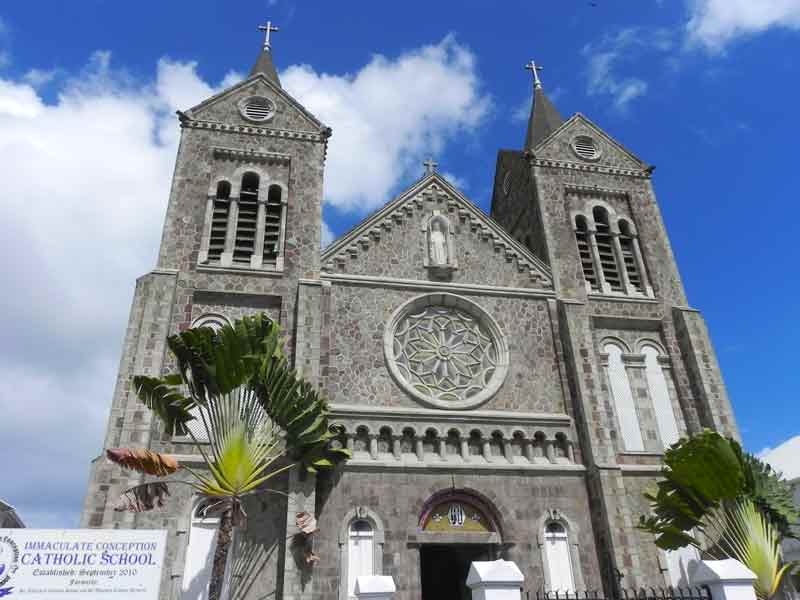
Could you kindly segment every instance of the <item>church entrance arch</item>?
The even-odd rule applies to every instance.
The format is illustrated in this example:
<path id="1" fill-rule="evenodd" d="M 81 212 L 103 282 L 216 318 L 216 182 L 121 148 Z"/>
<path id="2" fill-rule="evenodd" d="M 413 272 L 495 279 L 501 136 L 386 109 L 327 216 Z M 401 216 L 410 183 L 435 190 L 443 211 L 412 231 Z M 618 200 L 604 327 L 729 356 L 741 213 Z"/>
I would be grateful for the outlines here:
<path id="1" fill-rule="evenodd" d="M 426 502 L 419 520 L 420 560 L 422 591 L 422 600 L 469 600 L 471 596 L 466 580 L 472 561 L 496 560 L 501 539 L 501 533 L 493 507 L 476 495 L 466 491 L 452 490 L 434 495 Z"/>

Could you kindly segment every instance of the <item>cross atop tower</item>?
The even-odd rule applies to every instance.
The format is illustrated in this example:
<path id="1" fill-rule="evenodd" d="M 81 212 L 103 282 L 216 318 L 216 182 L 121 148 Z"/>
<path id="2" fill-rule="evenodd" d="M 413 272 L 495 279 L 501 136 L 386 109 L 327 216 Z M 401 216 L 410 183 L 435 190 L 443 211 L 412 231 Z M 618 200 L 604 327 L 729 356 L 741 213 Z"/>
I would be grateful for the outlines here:
<path id="1" fill-rule="evenodd" d="M 534 88 L 538 89 L 542 88 L 542 84 L 538 74 L 543 68 L 542 66 L 536 65 L 535 61 L 531 60 L 529 63 L 524 66 L 525 69 L 531 71 L 533 76 L 534 82 Z"/>
<path id="2" fill-rule="evenodd" d="M 437 162 L 434 161 L 432 157 L 423 162 L 426 169 L 426 175 L 430 175 L 436 172 L 436 168 L 439 166 Z"/>
<path id="3" fill-rule="evenodd" d="M 258 30 L 265 32 L 264 50 L 268 52 L 271 48 L 270 36 L 272 32 L 280 31 L 278 27 L 273 25 L 271 21 L 267 21 L 265 25 L 258 26 Z"/>

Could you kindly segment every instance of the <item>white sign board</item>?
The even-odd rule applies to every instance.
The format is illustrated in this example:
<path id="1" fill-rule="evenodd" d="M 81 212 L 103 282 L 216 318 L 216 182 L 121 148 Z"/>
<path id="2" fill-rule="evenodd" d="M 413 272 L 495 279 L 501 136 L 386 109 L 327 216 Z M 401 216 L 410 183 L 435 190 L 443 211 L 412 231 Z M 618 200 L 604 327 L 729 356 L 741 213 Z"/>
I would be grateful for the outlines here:
<path id="1" fill-rule="evenodd" d="M 20 528 L 16 529 L 0 529 L 0 598 L 36 600 L 73 599 L 90 600 L 113 599 L 158 600 L 160 583 L 166 544 L 166 530 L 81 529 L 53 530 Z"/>

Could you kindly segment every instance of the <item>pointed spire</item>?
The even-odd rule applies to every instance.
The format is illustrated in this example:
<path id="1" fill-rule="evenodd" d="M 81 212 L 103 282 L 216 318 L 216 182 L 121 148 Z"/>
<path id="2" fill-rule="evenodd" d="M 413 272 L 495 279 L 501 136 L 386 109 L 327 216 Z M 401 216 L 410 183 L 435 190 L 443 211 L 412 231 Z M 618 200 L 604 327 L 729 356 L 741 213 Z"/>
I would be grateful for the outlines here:
<path id="1" fill-rule="evenodd" d="M 257 60 L 250 73 L 250 76 L 260 73 L 264 75 L 280 87 L 280 83 L 277 71 L 272 61 L 271 48 L 271 33 L 279 31 L 279 28 L 269 21 L 264 25 L 259 26 L 258 30 L 264 32 L 265 38 L 262 50 L 259 53 Z"/>
<path id="2" fill-rule="evenodd" d="M 533 60 L 524 67 L 533 73 L 534 89 L 533 99 L 524 148 L 530 151 L 560 126 L 564 121 L 556 108 L 545 95 L 538 72 L 544 68 L 536 64 Z"/>

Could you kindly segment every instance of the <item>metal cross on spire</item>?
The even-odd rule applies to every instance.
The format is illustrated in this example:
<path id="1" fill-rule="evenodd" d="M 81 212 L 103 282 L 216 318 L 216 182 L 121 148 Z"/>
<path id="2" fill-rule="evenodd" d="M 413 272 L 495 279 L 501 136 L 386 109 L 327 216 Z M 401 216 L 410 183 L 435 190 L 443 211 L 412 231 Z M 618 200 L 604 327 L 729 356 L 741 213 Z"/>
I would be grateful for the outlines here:
<path id="1" fill-rule="evenodd" d="M 531 60 L 529 63 L 524 66 L 525 69 L 531 71 L 533 76 L 534 82 L 534 88 L 538 89 L 542 88 L 542 84 L 539 78 L 539 71 L 543 70 L 543 66 L 536 65 L 535 61 Z"/>
<path id="2" fill-rule="evenodd" d="M 430 175 L 436 172 L 436 168 L 439 166 L 437 162 L 434 161 L 432 157 L 423 162 L 426 169 L 426 175 Z"/>
<path id="3" fill-rule="evenodd" d="M 267 21 L 265 25 L 258 26 L 258 30 L 265 32 L 264 50 L 268 52 L 271 48 L 270 36 L 272 32 L 280 31 L 278 27 L 273 25 L 271 21 Z"/>

